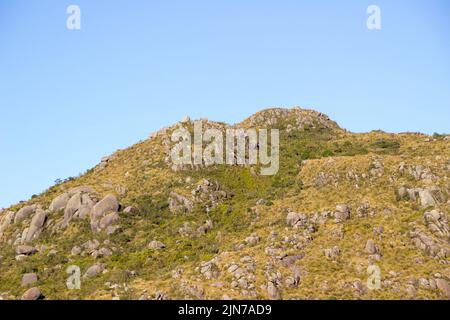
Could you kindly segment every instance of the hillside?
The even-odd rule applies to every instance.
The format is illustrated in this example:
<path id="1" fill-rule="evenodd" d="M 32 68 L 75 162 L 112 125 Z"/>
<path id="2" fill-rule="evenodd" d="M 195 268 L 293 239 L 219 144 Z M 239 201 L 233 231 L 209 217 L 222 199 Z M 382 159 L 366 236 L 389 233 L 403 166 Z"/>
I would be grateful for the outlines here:
<path id="1" fill-rule="evenodd" d="M 280 129 L 279 172 L 272 176 L 259 175 L 259 166 L 215 165 L 174 166 L 170 158 L 172 132 L 182 126 L 192 132 L 194 124 L 189 118 L 152 134 L 148 139 L 104 158 L 98 165 L 80 176 L 63 181 L 31 199 L 0 212 L 0 299 L 406 299 L 450 299 L 450 136 L 413 133 L 392 134 L 379 131 L 359 134 L 349 132 L 323 114 L 311 110 L 275 108 L 262 111 L 235 125 L 202 120 L 203 128 L 263 128 Z M 79 266 L 81 273 L 81 288 L 72 291 L 66 286 L 68 266 Z M 374 274 L 372 265 L 380 270 L 380 288 L 368 288 L 368 281 Z"/>

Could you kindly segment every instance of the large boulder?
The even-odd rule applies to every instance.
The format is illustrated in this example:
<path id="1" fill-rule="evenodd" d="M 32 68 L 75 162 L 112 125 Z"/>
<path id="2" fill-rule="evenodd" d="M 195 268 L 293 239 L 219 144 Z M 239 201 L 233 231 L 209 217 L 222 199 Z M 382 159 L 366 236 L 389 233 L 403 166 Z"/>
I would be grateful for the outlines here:
<path id="1" fill-rule="evenodd" d="M 114 215 L 110 215 L 106 218 L 107 214 L 117 213 L 119 209 L 120 205 L 115 196 L 111 195 L 108 195 L 104 198 L 93 207 L 91 214 L 91 227 L 94 232 L 102 231 L 103 227 L 107 227 L 111 226 L 110 224 L 118 219 L 118 216 Z"/>
<path id="2" fill-rule="evenodd" d="M 93 207 L 92 214 L 92 218 L 97 219 L 98 219 L 104 216 L 108 213 L 113 212 L 117 212 L 119 209 L 119 203 L 114 195 L 108 195 L 104 198 Z"/>
<path id="3" fill-rule="evenodd" d="M 29 205 L 31 206 L 26 206 L 22 208 L 16 213 L 15 217 L 14 222 L 17 223 L 27 218 L 35 213 L 37 209 L 37 205 Z"/>
<path id="4" fill-rule="evenodd" d="M 47 219 L 47 214 L 44 210 L 38 209 L 32 219 L 26 235 L 25 238 L 25 243 L 29 242 L 35 239 L 39 236 L 43 229 L 45 223 Z"/>
<path id="5" fill-rule="evenodd" d="M 76 218 L 83 219 L 87 218 L 90 214 L 95 204 L 95 203 L 87 193 L 78 192 L 72 195 L 67 204 L 64 211 L 64 216 L 63 220 L 60 224 L 60 226 L 65 227 L 69 224 L 72 219 Z"/>
<path id="6" fill-rule="evenodd" d="M 65 208 L 70 198 L 69 194 L 68 193 L 64 193 L 53 199 L 49 207 L 49 211 L 54 212 L 61 210 Z"/>
<path id="7" fill-rule="evenodd" d="M 80 219 L 83 219 L 88 218 L 95 204 L 95 201 L 90 198 L 89 194 L 82 194 L 81 201 L 81 206 L 76 213 L 75 216 Z"/>
<path id="8" fill-rule="evenodd" d="M 64 212 L 64 221 L 69 222 L 72 218 L 75 213 L 79 210 L 82 204 L 82 197 L 80 193 L 77 193 L 72 196 L 68 202 Z"/>

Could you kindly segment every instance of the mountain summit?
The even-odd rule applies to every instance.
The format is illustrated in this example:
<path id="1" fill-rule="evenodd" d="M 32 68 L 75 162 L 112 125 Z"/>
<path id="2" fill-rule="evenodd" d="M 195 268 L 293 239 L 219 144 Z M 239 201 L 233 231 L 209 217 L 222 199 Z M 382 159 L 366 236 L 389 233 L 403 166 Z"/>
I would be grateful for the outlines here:
<path id="1" fill-rule="evenodd" d="M 311 110 L 274 108 L 262 111 L 235 125 L 205 120 L 193 121 L 187 117 L 172 126 L 153 133 L 150 138 L 102 159 L 100 163 L 79 177 L 64 180 L 29 200 L 0 211 L 0 299 L 371 299 L 450 299 L 450 136 L 412 133 L 393 134 L 376 131 L 356 134 L 344 130 L 322 113 Z M 197 123 L 217 133 L 232 129 L 277 129 L 279 133 L 279 171 L 267 177 L 258 173 L 261 164 L 250 164 L 250 151 L 264 148 L 260 143 L 254 144 L 242 163 L 177 165 L 173 163 L 174 131 L 193 137 Z M 268 143 L 274 145 L 273 137 Z"/>

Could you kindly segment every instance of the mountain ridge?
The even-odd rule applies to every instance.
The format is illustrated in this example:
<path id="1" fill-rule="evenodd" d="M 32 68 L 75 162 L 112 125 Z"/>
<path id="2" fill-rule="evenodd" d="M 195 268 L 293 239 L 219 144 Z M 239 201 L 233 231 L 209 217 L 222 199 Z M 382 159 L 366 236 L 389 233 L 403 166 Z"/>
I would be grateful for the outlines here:
<path id="1" fill-rule="evenodd" d="M 170 157 L 172 131 L 184 126 L 192 133 L 194 121 L 188 118 L 152 134 L 150 138 L 107 156 L 96 166 L 79 177 L 57 184 L 30 200 L 0 211 L 0 275 L 0 296 L 7 299 L 45 297 L 52 299 L 166 298 L 211 299 L 294 299 L 360 299 L 399 298 L 440 299 L 449 297 L 449 195 L 450 145 L 449 136 L 410 133 L 392 134 L 379 131 L 353 133 L 341 128 L 327 116 L 319 112 L 296 107 L 292 109 L 272 108 L 263 110 L 234 125 L 200 119 L 205 128 L 267 128 L 280 130 L 280 170 L 275 176 L 261 177 L 253 166 L 228 165 L 173 167 Z M 83 274 L 81 290 L 69 290 L 66 286 L 66 267 L 78 265 Z M 382 269 L 381 289 L 369 288 L 367 268 L 374 265 Z M 37 277 L 32 283 L 18 286 L 30 273 Z"/>

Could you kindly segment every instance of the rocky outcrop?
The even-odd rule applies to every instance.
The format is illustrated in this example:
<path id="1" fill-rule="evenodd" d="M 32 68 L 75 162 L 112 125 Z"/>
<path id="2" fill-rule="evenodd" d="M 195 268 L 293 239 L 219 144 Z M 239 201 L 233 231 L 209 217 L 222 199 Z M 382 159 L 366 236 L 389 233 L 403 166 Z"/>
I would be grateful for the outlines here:
<path id="1" fill-rule="evenodd" d="M 193 202 L 186 197 L 175 192 L 171 192 L 170 194 L 169 203 L 169 208 L 172 213 L 187 213 L 193 210 Z"/>
<path id="2" fill-rule="evenodd" d="M 93 207 L 91 215 L 91 227 L 94 232 L 99 232 L 108 228 L 112 232 L 112 224 L 118 220 L 118 215 L 117 213 L 119 209 L 120 205 L 115 196 L 111 195 L 108 195 L 104 198 Z"/>
<path id="3" fill-rule="evenodd" d="M 1 215 L 0 222 L 0 239 L 7 227 L 10 225 L 14 222 L 14 217 L 15 213 L 11 211 L 4 213 L 2 217 Z"/>
<path id="4" fill-rule="evenodd" d="M 26 206 L 21 209 L 16 213 L 14 221 L 16 223 L 20 222 L 25 219 L 32 215 L 36 212 L 37 208 L 37 205 L 29 205 L 31 206 Z"/>
<path id="5" fill-rule="evenodd" d="M 416 229 L 409 234 L 415 246 L 429 255 L 433 257 L 436 257 L 441 259 L 445 259 L 450 256 L 450 246 L 444 241 L 439 240 L 428 235 L 423 231 L 419 229 Z"/>
<path id="6" fill-rule="evenodd" d="M 34 215 L 32 219 L 29 227 L 25 237 L 25 241 L 23 242 L 27 243 L 32 241 L 37 238 L 38 238 L 44 227 L 45 223 L 47 219 L 47 214 L 44 210 L 38 209 Z"/>
<path id="7" fill-rule="evenodd" d="M 49 207 L 49 211 L 54 212 L 64 209 L 66 207 L 68 200 L 69 202 L 70 197 L 68 193 L 64 193 L 54 198 Z"/>
<path id="8" fill-rule="evenodd" d="M 306 215 L 301 213 L 291 212 L 289 212 L 286 218 L 286 221 L 287 225 L 297 228 L 304 227 L 308 224 L 308 220 Z"/>
<path id="9" fill-rule="evenodd" d="M 220 186 L 218 182 L 213 182 L 207 179 L 203 179 L 197 186 L 196 188 L 191 191 L 193 197 L 193 201 L 198 203 L 202 203 L 205 207 L 205 211 L 208 212 L 216 207 L 219 203 L 219 202 L 227 197 L 227 192 L 220 190 Z"/>
<path id="10" fill-rule="evenodd" d="M 215 279 L 219 277 L 220 272 L 215 262 L 216 262 L 214 258 L 213 260 L 206 262 L 201 263 L 200 270 L 199 270 L 201 274 L 204 278 L 208 280 Z"/>
<path id="11" fill-rule="evenodd" d="M 95 202 L 88 193 L 78 192 L 74 193 L 68 193 L 72 195 L 66 204 L 64 212 L 64 217 L 59 226 L 62 227 L 67 227 L 72 220 L 73 219 L 85 219 L 89 217 L 94 208 Z"/>
<path id="12" fill-rule="evenodd" d="M 404 200 L 419 201 L 421 206 L 424 208 L 430 207 L 434 207 L 445 202 L 446 198 L 445 196 L 438 187 L 418 188 L 408 188 L 404 186 L 397 191 L 398 198 Z"/>
<path id="13" fill-rule="evenodd" d="M 415 246 L 429 255 L 440 259 L 445 263 L 450 256 L 449 229 L 448 219 L 447 215 L 436 210 L 424 212 L 423 218 L 427 231 L 423 230 L 423 228 L 415 227 L 411 233 L 410 231 L 410 236 Z"/>
<path id="14" fill-rule="evenodd" d="M 450 236 L 450 232 L 449 221 L 447 216 L 445 213 L 437 211 L 438 210 L 433 210 L 424 213 L 424 220 L 426 225 L 431 232 L 437 236 L 443 238 L 448 237 Z"/>

